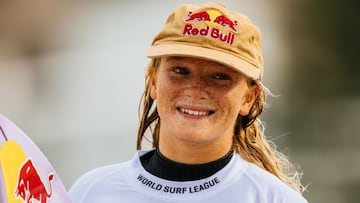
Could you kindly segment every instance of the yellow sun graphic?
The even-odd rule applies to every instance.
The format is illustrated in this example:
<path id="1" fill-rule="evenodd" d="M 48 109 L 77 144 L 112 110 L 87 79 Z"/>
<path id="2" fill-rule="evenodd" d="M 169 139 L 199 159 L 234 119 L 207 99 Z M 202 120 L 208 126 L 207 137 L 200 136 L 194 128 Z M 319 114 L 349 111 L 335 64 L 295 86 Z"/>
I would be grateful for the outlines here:
<path id="1" fill-rule="evenodd" d="M 216 18 L 217 17 L 223 14 L 217 10 L 213 9 L 209 9 L 211 10 L 207 10 L 208 15 L 209 14 L 211 21 L 205 21 L 206 24 L 213 27 L 217 24 L 213 22 Z"/>

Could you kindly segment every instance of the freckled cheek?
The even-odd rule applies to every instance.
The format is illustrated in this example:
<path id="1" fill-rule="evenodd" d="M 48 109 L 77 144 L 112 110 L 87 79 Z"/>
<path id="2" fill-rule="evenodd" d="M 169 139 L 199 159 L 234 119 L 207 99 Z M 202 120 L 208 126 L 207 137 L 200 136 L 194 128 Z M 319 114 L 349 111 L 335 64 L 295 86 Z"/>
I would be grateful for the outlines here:
<path id="1" fill-rule="evenodd" d="M 169 97 L 169 96 L 173 95 L 177 95 L 181 88 L 181 85 L 178 84 L 172 80 L 168 79 L 160 78 L 159 77 L 158 84 L 157 88 L 158 94 L 164 95 Z"/>
<path id="2" fill-rule="evenodd" d="M 217 104 L 220 108 L 227 116 L 228 119 L 232 119 L 238 115 L 240 111 L 241 102 L 240 95 L 224 95 L 219 98 L 215 101 L 218 101 Z"/>
<path id="3" fill-rule="evenodd" d="M 167 110 L 171 109 L 175 106 L 176 102 L 176 99 L 179 95 L 178 88 L 171 83 L 165 80 L 159 80 L 158 83 L 159 84 L 157 87 L 157 100 L 158 108 L 162 108 L 157 110 L 161 111 L 167 109 Z"/>

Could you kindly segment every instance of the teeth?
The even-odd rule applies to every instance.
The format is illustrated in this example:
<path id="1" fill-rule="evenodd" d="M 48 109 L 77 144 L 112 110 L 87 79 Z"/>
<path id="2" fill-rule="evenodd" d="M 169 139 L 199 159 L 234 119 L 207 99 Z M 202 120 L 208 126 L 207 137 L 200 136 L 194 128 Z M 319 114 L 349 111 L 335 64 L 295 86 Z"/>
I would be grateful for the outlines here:
<path id="1" fill-rule="evenodd" d="M 187 109 L 180 108 L 181 112 L 185 113 L 186 114 L 197 116 L 204 116 L 208 115 L 208 112 L 206 111 L 198 111 Z"/>

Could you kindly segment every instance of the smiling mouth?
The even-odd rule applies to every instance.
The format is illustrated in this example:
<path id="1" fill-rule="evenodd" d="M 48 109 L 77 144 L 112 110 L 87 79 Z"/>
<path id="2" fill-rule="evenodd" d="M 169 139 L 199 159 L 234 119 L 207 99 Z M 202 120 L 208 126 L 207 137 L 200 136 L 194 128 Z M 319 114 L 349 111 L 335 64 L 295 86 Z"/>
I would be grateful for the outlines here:
<path id="1" fill-rule="evenodd" d="M 208 116 L 214 113 L 214 111 L 205 111 L 197 110 L 189 109 L 178 107 L 177 109 L 181 112 L 188 115 L 195 116 Z"/>

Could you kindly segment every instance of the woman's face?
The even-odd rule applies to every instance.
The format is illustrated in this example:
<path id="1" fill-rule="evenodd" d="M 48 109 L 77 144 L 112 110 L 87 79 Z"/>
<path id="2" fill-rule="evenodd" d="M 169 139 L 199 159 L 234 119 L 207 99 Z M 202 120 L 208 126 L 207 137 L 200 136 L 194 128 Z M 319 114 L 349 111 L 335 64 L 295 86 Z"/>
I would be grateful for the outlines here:
<path id="1" fill-rule="evenodd" d="M 162 57 L 160 65 L 154 74 L 151 81 L 151 96 L 157 103 L 157 109 L 161 120 L 160 131 L 160 140 L 165 139 L 171 143 L 181 142 L 195 144 L 207 143 L 224 144 L 223 142 L 231 143 L 236 119 L 239 114 L 243 115 L 247 115 L 256 97 L 256 91 L 250 91 L 246 81 L 246 77 L 239 73 L 223 65 L 206 60 L 195 58 L 173 57 Z"/>

